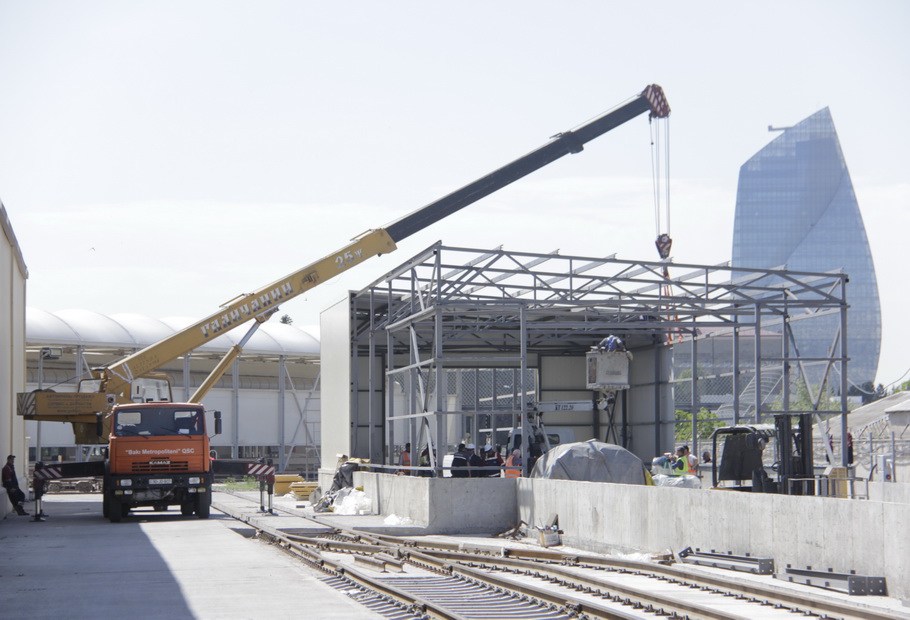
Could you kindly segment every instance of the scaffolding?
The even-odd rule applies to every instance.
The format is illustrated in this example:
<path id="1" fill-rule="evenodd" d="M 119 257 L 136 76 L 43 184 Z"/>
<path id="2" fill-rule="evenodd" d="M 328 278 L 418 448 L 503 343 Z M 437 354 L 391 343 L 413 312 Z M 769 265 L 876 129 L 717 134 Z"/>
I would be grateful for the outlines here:
<path id="1" fill-rule="evenodd" d="M 607 335 L 619 335 L 636 358 L 631 389 L 649 394 L 647 418 L 653 425 L 653 446 L 639 445 L 639 452 L 660 448 L 662 428 L 672 423 L 677 401 L 665 395 L 670 388 L 687 395 L 693 413 L 710 401 L 715 414 L 732 423 L 763 421 L 776 413 L 791 413 L 793 384 L 806 385 L 818 413 L 839 414 L 847 425 L 846 274 L 689 264 L 566 255 L 452 247 L 436 243 L 351 297 L 352 391 L 353 451 L 377 463 L 391 463 L 406 442 L 412 445 L 412 462 L 416 464 L 419 447 L 434 442 L 441 454 L 463 439 L 478 442 L 481 427 L 496 428 L 504 422 L 523 437 L 540 396 L 535 360 L 544 355 L 581 356 Z M 593 420 L 591 430 L 629 448 L 628 402 L 623 402 L 621 421 L 607 411 L 603 429 Z M 729 368 L 699 368 L 699 347 L 708 341 L 729 346 Z M 817 325 L 811 333 L 830 342 L 824 355 L 802 355 L 796 322 Z M 500 386 L 478 398 L 479 377 L 495 369 L 507 370 L 512 378 L 509 391 Z M 727 393 L 718 401 L 715 387 L 720 376 L 727 378 Z M 835 402 L 820 397 L 837 379 Z M 464 397 L 473 374 L 474 398 Z M 464 421 L 453 433 L 452 416 Z M 697 415 L 692 415 L 692 433 L 696 436 Z M 667 363 L 675 348 L 680 355 Z"/>

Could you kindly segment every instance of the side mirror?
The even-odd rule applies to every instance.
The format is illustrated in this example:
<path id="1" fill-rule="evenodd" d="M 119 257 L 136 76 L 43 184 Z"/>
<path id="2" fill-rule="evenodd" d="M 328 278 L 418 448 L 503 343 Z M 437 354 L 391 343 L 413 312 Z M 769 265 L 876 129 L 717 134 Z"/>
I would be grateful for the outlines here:
<path id="1" fill-rule="evenodd" d="M 104 433 L 103 424 L 103 414 L 99 413 L 96 413 L 96 435 L 99 437 L 103 437 L 103 431 Z"/>
<path id="2" fill-rule="evenodd" d="M 214 421 L 215 423 L 214 434 L 219 436 L 222 432 L 222 425 L 221 412 L 216 410 L 214 413 Z"/>

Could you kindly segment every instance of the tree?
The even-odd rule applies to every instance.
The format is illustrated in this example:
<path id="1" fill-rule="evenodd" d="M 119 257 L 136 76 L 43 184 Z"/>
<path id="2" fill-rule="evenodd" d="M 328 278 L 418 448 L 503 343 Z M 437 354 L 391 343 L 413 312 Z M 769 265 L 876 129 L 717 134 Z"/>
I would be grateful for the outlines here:
<path id="1" fill-rule="evenodd" d="M 839 398 L 833 397 L 828 393 L 827 382 L 821 386 L 816 386 L 815 389 L 820 389 L 823 391 L 819 398 L 819 402 L 817 408 L 813 401 L 813 397 L 804 378 L 800 376 L 796 380 L 792 385 L 796 389 L 792 389 L 789 398 L 789 406 L 787 411 L 794 412 L 807 412 L 830 409 L 838 409 L 840 406 Z M 771 408 L 776 411 L 783 411 L 784 407 L 781 393 L 781 398 L 778 398 L 771 404 Z"/>
<path id="2" fill-rule="evenodd" d="M 710 436 L 714 430 L 723 426 L 724 422 L 718 419 L 716 413 L 703 408 L 698 411 L 697 420 L 697 430 L 699 438 L 706 438 Z M 691 413 L 686 411 L 677 409 L 675 413 L 675 438 L 677 442 L 686 441 L 691 441 L 692 437 L 692 417 Z"/>
<path id="3" fill-rule="evenodd" d="M 285 314 L 280 317 L 279 322 L 282 324 L 290 325 L 293 323 L 293 319 L 287 314 Z"/>
<path id="4" fill-rule="evenodd" d="M 848 396 L 859 396 L 861 399 L 863 404 L 867 404 L 879 400 L 883 396 L 875 386 L 872 381 L 867 381 L 860 386 L 851 385 L 848 391 Z"/>

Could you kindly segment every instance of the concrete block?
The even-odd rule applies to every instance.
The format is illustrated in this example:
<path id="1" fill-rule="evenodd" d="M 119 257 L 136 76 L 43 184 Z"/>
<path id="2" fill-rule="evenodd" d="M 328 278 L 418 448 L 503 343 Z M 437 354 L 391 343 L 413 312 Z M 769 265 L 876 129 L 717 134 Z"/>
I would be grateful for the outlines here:
<path id="1" fill-rule="evenodd" d="M 687 501 L 690 518 L 687 523 L 687 529 L 685 533 L 685 540 L 692 541 L 687 544 L 693 547 L 697 546 L 702 548 L 711 543 L 711 533 L 713 522 L 716 518 L 712 513 L 711 507 L 714 494 L 699 490 L 688 495 Z"/>
<path id="2" fill-rule="evenodd" d="M 798 568 L 799 563 L 797 549 L 800 539 L 798 515 L 792 496 L 776 495 L 772 499 L 771 516 L 773 531 L 770 547 L 765 553 L 760 542 L 757 546 L 756 554 L 769 555 L 774 558 L 777 570 L 783 570 L 788 563 Z"/>
<path id="3" fill-rule="evenodd" d="M 910 505 L 910 483 L 902 482 L 888 482 L 877 481 L 869 483 L 869 499 L 875 501 L 906 504 Z"/>
<path id="4" fill-rule="evenodd" d="M 745 498 L 745 503 L 750 516 L 749 521 L 748 540 L 743 550 L 738 552 L 734 549 L 730 549 L 736 554 L 743 554 L 748 553 L 755 556 L 763 555 L 763 550 L 770 552 L 772 548 L 773 540 L 775 534 L 772 513 L 775 507 L 774 494 L 755 493 L 757 494 L 748 493 L 749 497 Z"/>
<path id="5" fill-rule="evenodd" d="M 883 527 L 881 533 L 884 543 L 883 565 L 890 596 L 897 597 L 904 601 L 910 601 L 910 541 L 910 504 L 882 504 Z"/>
<path id="6" fill-rule="evenodd" d="M 773 558 L 780 571 L 789 563 L 798 568 L 850 570 L 886 576 L 893 595 L 910 599 L 910 581 L 906 559 L 910 554 L 910 538 L 905 535 L 910 518 L 910 505 L 847 499 L 609 484 L 530 479 L 519 479 L 517 495 L 520 499 L 516 508 L 526 522 L 532 525 L 558 512 L 565 544 L 593 551 L 637 551 L 641 552 L 678 551 L 687 546 L 704 549 Z"/>
<path id="7" fill-rule="evenodd" d="M 608 530 L 610 543 L 618 547 L 635 548 L 628 543 L 637 537 L 642 522 L 647 520 L 646 514 L 636 513 L 633 508 L 642 502 L 640 491 L 645 487 L 617 484 L 608 486 L 605 490 L 606 507 L 609 520 L 604 526 Z M 596 497 L 596 493 L 591 493 L 591 497 Z"/>
<path id="8" fill-rule="evenodd" d="M 498 534 L 517 524 L 519 512 L 517 506 L 516 479 L 506 478 L 476 478 L 472 479 L 444 478 L 423 479 L 428 485 L 428 520 L 427 527 L 428 533 L 449 534 Z"/>
<path id="9" fill-rule="evenodd" d="M 753 514 L 752 506 L 753 494 L 733 491 L 705 491 L 720 494 L 720 502 L 717 513 L 718 517 L 717 521 L 723 520 L 717 523 L 716 541 L 712 547 L 719 551 L 732 551 L 736 553 L 742 553 L 746 550 L 751 548 L 751 530 L 753 522 L 769 516 Z"/>
<path id="10" fill-rule="evenodd" d="M 843 525 L 849 535 L 851 548 L 850 558 L 852 563 L 845 568 L 856 570 L 859 574 L 872 575 L 883 575 L 885 560 L 888 552 L 895 544 L 899 544 L 898 540 L 890 540 L 884 522 L 884 504 L 880 502 L 866 501 L 851 501 L 850 506 L 850 514 L 849 521 Z M 907 525 L 905 521 L 905 532 Z"/>
<path id="11" fill-rule="evenodd" d="M 836 572 L 846 572 L 857 567 L 857 559 L 854 555 L 853 538 L 862 534 L 854 530 L 854 505 L 857 500 L 830 498 L 818 498 L 819 512 L 816 518 L 822 538 L 822 548 L 818 550 L 818 565 L 825 569 L 831 568 Z M 878 537 L 873 533 L 873 538 Z"/>
<path id="12" fill-rule="evenodd" d="M 636 485 L 607 484 L 605 489 L 610 498 L 611 512 L 611 520 L 610 527 L 612 534 L 609 543 L 613 549 L 624 552 L 635 551 L 641 547 L 635 543 L 650 531 L 650 513 L 642 510 L 641 506 L 646 506 L 649 501 L 648 487 Z"/>
<path id="13" fill-rule="evenodd" d="M 657 550 L 672 549 L 679 550 L 689 536 L 689 521 L 693 516 L 690 510 L 691 492 L 699 492 L 693 489 L 687 489 L 667 487 L 661 487 L 659 496 L 655 498 L 657 502 L 656 507 L 652 501 L 650 507 L 657 510 L 659 526 L 653 528 L 650 532 L 649 548 Z"/>

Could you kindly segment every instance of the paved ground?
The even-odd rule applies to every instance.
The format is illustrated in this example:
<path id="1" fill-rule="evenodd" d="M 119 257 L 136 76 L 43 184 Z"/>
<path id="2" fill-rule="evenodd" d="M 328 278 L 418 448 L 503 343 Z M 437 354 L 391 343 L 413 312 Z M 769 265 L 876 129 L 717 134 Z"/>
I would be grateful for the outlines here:
<path id="1" fill-rule="evenodd" d="M 181 517 L 173 507 L 170 513 L 139 512 L 114 525 L 101 516 L 101 495 L 47 495 L 43 511 L 50 516 L 43 522 L 34 522 L 31 517 L 8 516 L 0 522 L 0 617 L 45 619 L 130 617 L 179 619 L 183 618 L 218 619 L 307 617 L 317 619 L 372 619 L 381 617 L 320 582 L 317 574 L 278 550 L 243 536 L 244 526 L 213 509 L 210 520 Z M 33 502 L 25 506 L 31 513 Z"/>
<path id="2" fill-rule="evenodd" d="M 101 494 L 47 495 L 43 510 L 50 516 L 43 523 L 12 515 L 0 520 L 0 618 L 68 619 L 121 617 L 182 619 L 309 618 L 317 620 L 382 618 L 321 582 L 319 574 L 278 550 L 248 537 L 252 528 L 213 509 L 215 505 L 258 526 L 266 526 L 312 536 L 330 528 L 308 519 L 312 511 L 295 509 L 300 503 L 292 498 L 274 498 L 280 516 L 262 515 L 255 504 L 235 495 L 215 493 L 211 519 L 182 518 L 176 508 L 167 513 L 140 511 L 113 525 L 101 516 Z M 355 517 L 321 514 L 317 517 L 329 525 L 408 535 L 413 526 L 392 523 L 378 514 Z M 529 546 L 529 542 L 484 538 L 428 536 L 432 540 L 480 545 Z M 907 609 L 898 601 L 884 597 L 862 597 L 864 603 L 893 610 L 896 617 L 908 618 Z M 817 593 L 817 589 L 779 582 L 768 577 L 736 573 L 737 578 Z M 689 567 L 693 571 L 716 572 L 728 577 L 730 572 L 702 567 Z M 258 493 L 243 493 L 244 498 L 257 503 Z M 852 598 L 827 591 L 827 597 Z M 34 503 L 25 505 L 31 513 Z"/>

